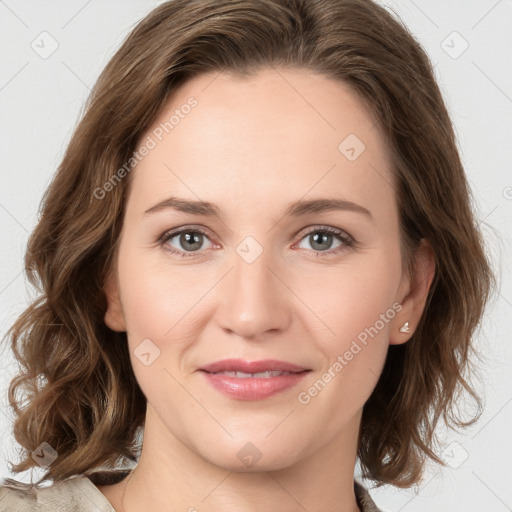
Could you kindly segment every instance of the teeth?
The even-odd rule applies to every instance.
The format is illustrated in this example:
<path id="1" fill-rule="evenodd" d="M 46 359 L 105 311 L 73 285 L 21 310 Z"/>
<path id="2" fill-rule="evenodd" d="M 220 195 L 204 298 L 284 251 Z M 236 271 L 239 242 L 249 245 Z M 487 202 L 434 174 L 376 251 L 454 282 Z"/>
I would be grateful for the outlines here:
<path id="1" fill-rule="evenodd" d="M 268 378 L 283 375 L 289 375 L 293 372 L 283 371 L 269 371 L 253 373 L 247 373 L 239 371 L 223 371 L 221 372 L 214 372 L 217 374 L 221 374 L 232 377 L 243 378 Z"/>

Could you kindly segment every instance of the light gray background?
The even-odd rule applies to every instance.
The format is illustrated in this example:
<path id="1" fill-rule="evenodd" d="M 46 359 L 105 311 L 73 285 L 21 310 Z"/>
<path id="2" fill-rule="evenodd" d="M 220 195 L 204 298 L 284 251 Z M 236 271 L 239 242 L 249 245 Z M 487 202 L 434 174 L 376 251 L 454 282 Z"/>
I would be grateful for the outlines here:
<path id="1" fill-rule="evenodd" d="M 423 482 L 416 488 L 403 490 L 387 487 L 371 491 L 378 505 L 388 511 L 447 511 L 498 512 L 512 510 L 512 447 L 510 429 L 512 422 L 512 345 L 509 340 L 512 327 L 512 288 L 510 266 L 512 247 L 512 174 L 509 167 L 512 157 L 512 4 L 512 0 L 432 1 L 422 0 L 380 1 L 397 12 L 426 50 L 435 66 L 436 75 L 454 122 L 462 157 L 477 203 L 479 219 L 500 276 L 500 291 L 490 308 L 477 341 L 486 361 L 481 370 L 482 382 L 478 387 L 485 395 L 485 412 L 479 423 L 462 434 L 439 429 L 445 444 L 438 450 L 449 465 L 446 469 L 429 465 Z M 97 0 L 36 1 L 0 0 L 0 164 L 2 185 L 0 190 L 1 256 L 0 283 L 0 332 L 2 336 L 34 295 L 26 283 L 22 272 L 23 256 L 29 233 L 35 225 L 42 195 L 63 154 L 90 89 L 104 66 L 135 23 L 161 2 L 154 0 L 101 1 Z M 0 475 L 26 481 L 41 474 L 36 471 L 11 476 L 4 459 L 16 456 L 17 447 L 11 435 L 11 416 L 7 408 L 6 389 L 15 369 L 9 351 L 2 345 L 0 365 L 1 414 Z M 50 55 L 40 55 L 57 43 L 59 47 Z"/>

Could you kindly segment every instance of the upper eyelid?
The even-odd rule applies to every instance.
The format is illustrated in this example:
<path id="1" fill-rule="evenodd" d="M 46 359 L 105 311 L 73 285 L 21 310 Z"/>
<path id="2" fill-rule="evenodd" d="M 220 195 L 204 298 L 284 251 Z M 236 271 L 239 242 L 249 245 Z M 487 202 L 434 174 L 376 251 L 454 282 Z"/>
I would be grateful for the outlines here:
<path id="1" fill-rule="evenodd" d="M 331 226 L 319 224 L 314 224 L 316 225 L 311 225 L 301 229 L 295 236 L 298 236 L 302 234 L 305 236 L 315 231 L 325 231 L 333 234 L 337 234 L 341 236 L 345 236 L 348 238 L 353 239 L 353 237 L 346 231 L 342 229 Z"/>

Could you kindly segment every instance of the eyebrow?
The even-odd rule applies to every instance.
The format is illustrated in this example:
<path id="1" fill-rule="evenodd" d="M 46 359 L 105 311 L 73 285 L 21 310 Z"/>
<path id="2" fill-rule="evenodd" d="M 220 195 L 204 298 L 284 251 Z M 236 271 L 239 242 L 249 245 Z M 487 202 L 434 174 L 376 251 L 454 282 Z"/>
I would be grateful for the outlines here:
<path id="1" fill-rule="evenodd" d="M 339 210 L 348 211 L 359 213 L 372 218 L 371 212 L 363 206 L 347 200 L 322 198 L 323 199 L 305 200 L 300 200 L 290 204 L 283 215 L 295 217 L 304 216 L 310 214 Z M 175 197 L 170 197 L 154 205 L 144 212 L 145 215 L 167 209 L 173 209 L 181 212 L 206 216 L 220 216 L 220 209 L 215 205 L 209 202 L 202 201 L 188 200 Z"/>

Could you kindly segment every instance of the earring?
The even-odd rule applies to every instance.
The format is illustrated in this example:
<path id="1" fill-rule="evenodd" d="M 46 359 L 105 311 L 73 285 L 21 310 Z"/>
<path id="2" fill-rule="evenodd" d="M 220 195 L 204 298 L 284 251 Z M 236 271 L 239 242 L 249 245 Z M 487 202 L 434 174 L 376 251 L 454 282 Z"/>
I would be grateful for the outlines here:
<path id="1" fill-rule="evenodd" d="M 401 327 L 399 328 L 400 332 L 405 333 L 409 333 L 409 324 L 408 322 L 404 322 L 406 323 Z"/>

